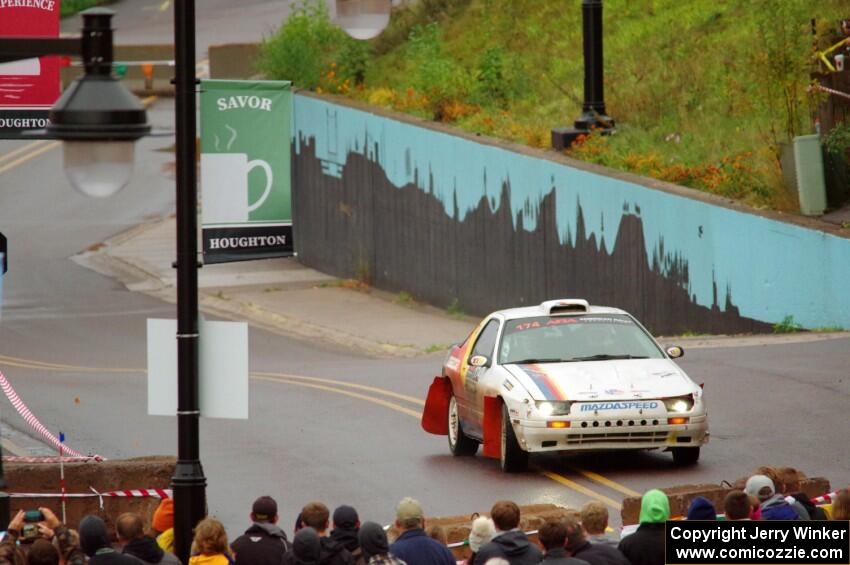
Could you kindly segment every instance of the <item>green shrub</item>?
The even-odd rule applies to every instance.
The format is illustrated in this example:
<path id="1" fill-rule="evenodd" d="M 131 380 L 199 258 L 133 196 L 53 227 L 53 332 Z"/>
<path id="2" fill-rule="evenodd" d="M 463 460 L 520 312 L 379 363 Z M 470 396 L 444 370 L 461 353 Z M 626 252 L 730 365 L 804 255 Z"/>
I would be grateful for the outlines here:
<path id="1" fill-rule="evenodd" d="M 427 106 L 434 115 L 434 119 L 441 119 L 441 111 L 448 103 L 464 98 L 468 91 L 466 78 L 467 74 L 458 61 L 447 53 L 444 47 L 439 24 L 432 23 L 413 27 L 407 47 L 407 53 L 411 72 L 408 83 L 417 91 L 427 98 Z"/>
<path id="2" fill-rule="evenodd" d="M 305 0 L 295 8 L 277 33 L 262 44 L 258 67 L 269 79 L 289 80 L 301 87 L 315 89 L 341 91 L 346 79 L 356 82 L 362 82 L 370 52 L 369 44 L 352 38 L 331 22 L 323 0 Z"/>
<path id="3" fill-rule="evenodd" d="M 825 137 L 823 141 L 823 145 L 827 152 L 839 158 L 845 163 L 850 164 L 848 158 L 850 151 L 850 123 L 846 123 L 835 126 Z"/>
<path id="4" fill-rule="evenodd" d="M 479 59 L 475 83 L 472 95 L 474 101 L 478 103 L 494 103 L 501 107 L 505 107 L 510 95 L 510 90 L 506 74 L 507 56 L 505 50 L 500 47 L 492 47 L 485 50 Z"/>
<path id="5" fill-rule="evenodd" d="M 802 325 L 796 322 L 793 315 L 786 315 L 781 322 L 774 324 L 773 329 L 774 333 L 793 333 L 803 331 Z"/>
<path id="6" fill-rule="evenodd" d="M 114 0 L 62 0 L 60 3 L 60 18 L 65 18 L 92 7 L 109 3 Z"/>

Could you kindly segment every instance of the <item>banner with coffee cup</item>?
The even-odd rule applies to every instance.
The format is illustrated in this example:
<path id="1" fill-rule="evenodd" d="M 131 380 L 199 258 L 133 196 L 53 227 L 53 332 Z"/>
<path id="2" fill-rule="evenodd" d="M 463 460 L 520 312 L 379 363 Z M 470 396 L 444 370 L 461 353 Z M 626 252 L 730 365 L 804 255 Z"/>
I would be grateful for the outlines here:
<path id="1" fill-rule="evenodd" d="M 289 256 L 293 254 L 290 143 L 292 115 L 292 95 L 289 81 L 203 80 L 201 84 L 200 105 L 201 154 L 200 162 L 203 250 L 205 264 Z"/>

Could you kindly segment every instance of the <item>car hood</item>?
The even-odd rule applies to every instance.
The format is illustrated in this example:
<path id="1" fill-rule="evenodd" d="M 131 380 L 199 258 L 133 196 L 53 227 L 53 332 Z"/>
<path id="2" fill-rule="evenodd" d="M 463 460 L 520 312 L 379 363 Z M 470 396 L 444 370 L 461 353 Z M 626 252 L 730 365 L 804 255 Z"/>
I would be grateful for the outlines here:
<path id="1" fill-rule="evenodd" d="M 669 359 L 633 360 L 616 360 L 516 365 L 512 364 L 504 366 L 523 386 L 534 400 L 565 400 L 578 401 L 613 400 L 668 397 L 689 394 L 695 391 L 696 385 Z"/>

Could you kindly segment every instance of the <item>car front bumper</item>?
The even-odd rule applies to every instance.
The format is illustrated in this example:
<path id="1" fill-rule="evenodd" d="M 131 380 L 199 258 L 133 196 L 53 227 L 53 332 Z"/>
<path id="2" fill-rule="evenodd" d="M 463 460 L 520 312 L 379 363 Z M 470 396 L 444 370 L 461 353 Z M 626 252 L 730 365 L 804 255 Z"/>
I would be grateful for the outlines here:
<path id="1" fill-rule="evenodd" d="M 709 436 L 707 416 L 702 414 L 689 417 L 689 422 L 682 424 L 669 424 L 666 418 L 657 419 L 658 424 L 649 421 L 645 426 L 632 420 L 612 418 L 601 420 L 572 420 L 569 428 L 555 428 L 547 427 L 547 421 L 535 420 L 511 419 L 520 446 L 527 451 L 534 452 L 633 449 L 649 449 L 675 447 L 698 447 L 708 442 Z"/>

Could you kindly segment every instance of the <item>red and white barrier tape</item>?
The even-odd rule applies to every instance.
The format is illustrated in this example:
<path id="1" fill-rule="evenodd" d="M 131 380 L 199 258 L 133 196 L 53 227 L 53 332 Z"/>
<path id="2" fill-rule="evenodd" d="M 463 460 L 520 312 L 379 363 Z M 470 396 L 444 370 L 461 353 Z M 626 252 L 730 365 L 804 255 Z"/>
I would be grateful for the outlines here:
<path id="1" fill-rule="evenodd" d="M 821 91 L 841 97 L 848 99 L 850 99 L 850 94 L 841 91 L 826 87 L 820 84 L 816 83 L 809 86 L 807 90 L 817 90 Z"/>
<path id="2" fill-rule="evenodd" d="M 94 461 L 99 461 L 103 460 L 94 456 L 82 457 L 76 457 L 38 456 L 7 456 L 3 455 L 2 459 L 4 463 L 20 463 L 53 464 L 58 463 L 61 461 L 65 463 L 72 463 Z"/>
<path id="3" fill-rule="evenodd" d="M 145 489 L 123 490 L 99 493 L 92 488 L 92 493 L 65 493 L 66 497 L 82 498 L 89 497 L 108 497 L 119 498 L 123 497 L 140 498 L 155 498 L 164 499 L 171 498 L 172 494 L 171 489 Z M 9 493 L 10 498 L 57 498 L 63 495 L 60 493 Z"/>
<path id="4" fill-rule="evenodd" d="M 21 417 L 37 432 L 58 449 L 61 447 L 61 443 L 38 419 L 28 408 L 0 370 L 0 385 L 5 395 Z M 86 458 L 86 456 L 66 446 L 63 451 L 74 457 Z M 98 455 L 92 456 L 92 458 L 99 461 L 104 459 Z"/>
<path id="5" fill-rule="evenodd" d="M 147 498 L 166 499 L 171 498 L 173 494 L 171 489 L 161 489 L 157 488 L 147 489 L 136 489 L 105 492 L 102 493 L 90 486 L 91 493 L 49 493 L 9 493 L 9 498 L 60 498 L 64 496 L 64 498 L 98 498 L 101 509 L 104 507 L 103 498 Z"/>

